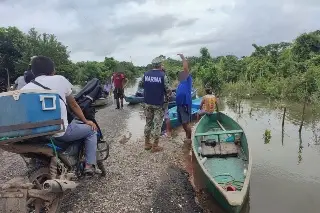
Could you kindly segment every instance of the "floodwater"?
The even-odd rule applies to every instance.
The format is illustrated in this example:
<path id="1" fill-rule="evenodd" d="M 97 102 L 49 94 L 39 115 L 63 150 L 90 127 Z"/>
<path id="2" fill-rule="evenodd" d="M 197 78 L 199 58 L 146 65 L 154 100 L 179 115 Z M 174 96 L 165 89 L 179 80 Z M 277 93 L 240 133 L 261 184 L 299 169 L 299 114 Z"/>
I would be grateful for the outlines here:
<path id="1" fill-rule="evenodd" d="M 295 104 L 289 105 L 285 121 L 283 135 L 281 126 L 283 110 L 274 110 L 268 102 L 259 100 L 260 101 L 245 101 L 242 105 L 241 114 L 237 113 L 226 105 L 224 112 L 236 120 L 243 128 L 245 132 L 252 151 L 253 160 L 253 164 L 250 188 L 250 212 L 255 213 L 277 212 L 282 213 L 301 213 L 299 212 L 311 213 L 320 212 L 320 203 L 317 201 L 320 194 L 320 170 L 317 164 L 320 160 L 320 145 L 317 145 L 317 136 L 316 134 L 318 127 L 311 125 L 316 123 L 318 118 L 310 113 L 306 115 L 307 119 L 300 138 L 298 133 L 302 110 L 302 106 Z M 263 136 L 266 129 L 271 130 L 271 140 L 266 145 Z"/>
<path id="2" fill-rule="evenodd" d="M 253 165 L 251 177 L 249 199 L 243 212 L 258 213 L 313 213 L 320 212 L 320 202 L 318 202 L 320 195 L 320 171 L 319 167 L 320 157 L 320 145 L 317 133 L 320 128 L 316 125 L 319 118 L 317 114 L 312 114 L 310 109 L 307 109 L 306 119 L 300 138 L 298 132 L 301 116 L 302 106 L 293 102 L 288 104 L 283 132 L 281 127 L 283 110 L 273 108 L 274 103 L 263 100 L 257 100 L 243 101 L 239 112 L 239 108 L 235 109 L 222 100 L 220 109 L 240 124 L 245 132 L 251 149 L 253 160 Z M 134 106 L 126 106 L 132 108 L 131 114 L 127 124 L 128 131 L 132 133 L 132 139 L 137 139 L 143 136 L 144 121 L 142 108 L 138 105 Z M 199 203 L 204 204 L 205 212 L 223 213 L 224 211 L 214 202 L 210 196 L 206 196 L 207 200 Z M 271 140 L 266 144 L 263 136 L 266 130 L 271 130 Z M 136 85 L 126 90 L 126 93 L 135 93 Z"/>

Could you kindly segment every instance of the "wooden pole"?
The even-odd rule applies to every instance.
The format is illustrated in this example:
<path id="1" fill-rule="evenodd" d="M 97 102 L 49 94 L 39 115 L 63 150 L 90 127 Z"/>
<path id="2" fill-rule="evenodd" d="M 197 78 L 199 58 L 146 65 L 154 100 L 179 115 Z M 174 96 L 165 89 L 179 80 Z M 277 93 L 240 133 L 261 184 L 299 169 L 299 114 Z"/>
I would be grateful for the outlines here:
<path id="1" fill-rule="evenodd" d="M 286 107 L 284 107 L 283 115 L 282 122 L 282 147 L 284 144 L 284 125 L 286 113 Z"/>
<path id="2" fill-rule="evenodd" d="M 284 126 L 285 119 L 286 113 L 286 107 L 284 107 L 283 115 L 282 122 L 282 129 Z"/>
<path id="3" fill-rule="evenodd" d="M 299 133 L 301 133 L 304 122 L 305 112 L 305 110 L 307 102 L 307 97 L 306 95 L 304 103 L 303 108 L 302 114 L 301 121 L 299 129 Z"/>

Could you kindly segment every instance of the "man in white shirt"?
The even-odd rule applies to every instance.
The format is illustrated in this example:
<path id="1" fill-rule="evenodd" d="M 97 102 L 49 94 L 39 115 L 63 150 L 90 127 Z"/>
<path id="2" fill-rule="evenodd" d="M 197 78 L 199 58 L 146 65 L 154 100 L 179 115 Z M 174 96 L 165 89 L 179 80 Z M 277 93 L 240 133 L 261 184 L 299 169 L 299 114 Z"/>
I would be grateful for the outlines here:
<path id="1" fill-rule="evenodd" d="M 63 119 L 66 130 L 65 132 L 54 135 L 57 139 L 61 141 L 65 141 L 66 143 L 84 139 L 85 145 L 86 159 L 85 174 L 92 175 L 94 171 L 94 167 L 93 167 L 96 163 L 97 137 L 97 126 L 93 122 L 86 119 L 81 109 L 72 95 L 72 84 L 64 77 L 60 75 L 55 75 L 55 67 L 54 63 L 50 58 L 43 56 L 38 56 L 32 59 L 32 72 L 35 77 L 35 81 L 45 87 L 49 88 L 58 92 L 61 98 L 60 100 L 61 112 L 61 118 Z M 73 112 L 83 123 L 73 121 L 69 124 L 68 124 L 66 103 Z M 44 89 L 44 88 L 34 83 L 30 82 L 22 88 L 22 90 L 33 89 Z"/>

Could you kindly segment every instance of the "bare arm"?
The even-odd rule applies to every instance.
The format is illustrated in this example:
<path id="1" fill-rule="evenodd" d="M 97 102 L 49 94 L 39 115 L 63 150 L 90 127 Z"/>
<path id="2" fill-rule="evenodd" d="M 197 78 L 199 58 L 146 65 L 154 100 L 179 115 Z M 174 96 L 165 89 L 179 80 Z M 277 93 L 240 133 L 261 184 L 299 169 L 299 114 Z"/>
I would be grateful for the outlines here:
<path id="1" fill-rule="evenodd" d="M 93 122 L 86 119 L 80 107 L 72 95 L 70 95 L 66 97 L 66 101 L 68 105 L 77 117 L 84 123 L 91 126 L 95 131 L 97 128 L 95 124 Z"/>
<path id="2" fill-rule="evenodd" d="M 183 68 L 184 72 L 190 73 L 189 72 L 189 68 L 188 63 L 183 54 L 178 54 L 182 60 L 183 64 Z"/>

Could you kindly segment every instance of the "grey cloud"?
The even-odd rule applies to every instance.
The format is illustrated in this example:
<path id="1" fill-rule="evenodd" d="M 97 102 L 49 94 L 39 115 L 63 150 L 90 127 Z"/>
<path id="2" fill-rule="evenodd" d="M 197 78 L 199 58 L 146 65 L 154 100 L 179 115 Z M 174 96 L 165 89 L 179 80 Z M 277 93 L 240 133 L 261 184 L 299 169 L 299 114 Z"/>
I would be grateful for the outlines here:
<path id="1" fill-rule="evenodd" d="M 148 0 L 102 0 L 88 1 L 70 0 L 66 1 L 60 0 L 58 4 L 56 9 L 58 9 L 67 10 L 76 8 L 83 11 L 90 11 L 90 10 L 91 9 L 95 10 L 100 8 L 109 9 L 113 8 L 115 6 L 121 4 L 129 3 L 129 2 L 133 3 L 142 4 L 146 2 Z M 95 11 L 91 11 L 92 12 L 94 12 Z"/>
<path id="2" fill-rule="evenodd" d="M 152 16 L 152 14 L 140 14 L 128 16 L 117 22 L 115 11 L 128 2 L 142 4 L 149 0 L 94 0 L 90 1 L 62 0 L 51 1 L 47 0 L 27 0 L 0 0 L 0 7 L 7 6 L 5 11 L 11 7 L 13 12 L 9 11 L 0 17 L 1 26 L 16 24 L 23 30 L 34 26 L 45 33 L 53 31 L 63 43 L 69 46 L 72 53 L 83 52 L 89 52 L 98 57 L 105 56 L 109 54 L 120 54 L 120 49 L 125 49 L 127 44 L 135 42 L 137 38 L 146 38 L 146 42 L 137 44 L 143 47 L 153 48 L 158 50 L 162 49 L 170 51 L 177 49 L 187 51 L 186 55 L 197 54 L 201 46 L 207 46 L 213 55 L 228 54 L 235 54 L 239 56 L 250 54 L 253 42 L 259 45 L 283 41 L 290 41 L 303 32 L 319 29 L 320 11 L 320 0 L 271 0 L 267 1 L 251 0 L 235 0 L 235 7 L 225 6 L 218 8 L 207 8 L 207 13 L 222 13 L 226 15 L 221 26 L 214 26 L 216 31 L 200 38 L 176 42 L 167 40 L 161 34 L 173 27 L 186 28 L 201 21 L 196 18 L 183 20 L 173 15 L 168 15 L 165 10 L 161 16 Z M 55 16 L 59 14 L 63 18 L 69 15 L 69 22 L 73 23 L 72 30 L 68 30 L 68 23 L 56 23 Z M 49 17 L 45 17 L 46 11 L 51 12 L 50 20 L 37 22 L 38 16 L 33 16 L 32 20 L 28 19 L 28 15 L 37 13 L 42 20 Z M 154 36 L 155 40 L 148 39 L 148 36 Z M 162 0 L 164 5 L 170 0 Z M 14 11 L 20 12 L 18 17 Z"/>
<path id="3" fill-rule="evenodd" d="M 164 31 L 169 29 L 173 27 L 174 24 L 177 20 L 177 18 L 171 15 L 164 15 L 156 17 L 150 17 L 146 14 L 139 14 L 138 16 L 134 17 L 128 17 L 129 20 L 123 24 L 118 26 L 113 29 L 112 30 L 115 35 L 126 37 L 130 37 L 140 35 L 156 34 L 160 34 Z"/>
<path id="4" fill-rule="evenodd" d="M 174 47 L 181 47 L 186 46 L 203 45 L 209 45 L 209 44 L 222 42 L 224 40 L 221 38 L 216 38 L 208 36 L 203 37 L 198 39 L 187 40 L 187 41 L 176 42 L 171 45 Z"/>
<path id="5" fill-rule="evenodd" d="M 116 49 L 119 44 L 119 43 L 118 39 L 105 28 L 100 28 L 98 29 L 94 28 L 90 28 L 92 29 L 79 30 L 71 34 L 65 34 L 57 35 L 61 38 L 63 38 L 62 41 L 66 41 L 63 43 L 67 43 L 72 53 L 73 52 L 92 52 L 97 56 L 106 55 L 111 53 L 116 50 Z"/>
<path id="6" fill-rule="evenodd" d="M 282 8 L 283 2 L 274 0 L 266 2 L 252 0 L 248 0 L 245 4 L 239 4 L 234 8 L 229 20 L 220 28 L 215 32 L 197 39 L 174 43 L 172 47 L 189 47 L 189 52 L 197 52 L 201 46 L 207 46 L 213 55 L 217 55 L 234 54 L 238 56 L 248 55 L 253 51 L 252 44 L 256 43 L 259 45 L 266 45 L 270 43 L 274 43 L 284 41 L 290 41 L 296 37 L 301 33 L 319 28 L 318 20 L 320 19 L 320 1 L 309 0 L 310 5 L 301 7 L 296 5 L 294 0 L 287 0 L 286 4 L 295 4 L 297 10 L 290 13 L 285 13 Z"/>
<path id="7" fill-rule="evenodd" d="M 189 18 L 191 19 L 183 20 L 182 20 L 176 23 L 176 27 L 182 27 L 189 26 L 195 23 L 198 19 L 199 18 Z"/>

